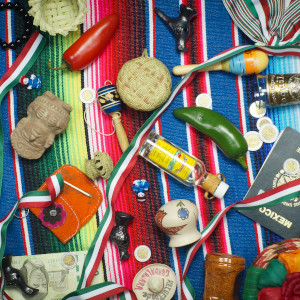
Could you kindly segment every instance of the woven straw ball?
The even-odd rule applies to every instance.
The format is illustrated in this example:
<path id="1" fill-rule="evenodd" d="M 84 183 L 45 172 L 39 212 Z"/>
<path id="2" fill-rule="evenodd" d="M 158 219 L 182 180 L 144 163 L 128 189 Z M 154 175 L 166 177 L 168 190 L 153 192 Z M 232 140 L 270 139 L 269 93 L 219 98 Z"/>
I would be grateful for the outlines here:
<path id="1" fill-rule="evenodd" d="M 32 7 L 28 13 L 35 18 L 34 19 L 33 23 L 35 26 L 39 26 L 41 31 L 47 32 L 51 35 L 61 34 L 61 35 L 65 36 L 71 31 L 75 31 L 78 29 L 78 25 L 84 22 L 84 17 L 88 10 L 85 6 L 86 0 L 29 0 L 28 4 Z"/>
<path id="2" fill-rule="evenodd" d="M 136 110 L 145 111 L 151 111 L 162 105 L 167 99 L 170 93 L 172 84 L 170 74 L 166 66 L 156 58 L 148 57 L 146 48 L 143 52 L 142 56 L 131 60 L 125 63 L 119 72 L 116 84 L 118 91 L 123 102 L 130 107 Z"/>

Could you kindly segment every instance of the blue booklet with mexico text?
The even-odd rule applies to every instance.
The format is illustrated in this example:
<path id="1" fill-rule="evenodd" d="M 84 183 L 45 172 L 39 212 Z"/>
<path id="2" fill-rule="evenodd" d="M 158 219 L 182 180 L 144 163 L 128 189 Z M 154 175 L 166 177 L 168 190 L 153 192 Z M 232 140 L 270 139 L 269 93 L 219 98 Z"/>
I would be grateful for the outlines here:
<path id="1" fill-rule="evenodd" d="M 300 133 L 287 126 L 280 134 L 276 142 L 272 148 L 253 183 L 245 197 L 248 198 L 281 185 L 290 181 L 300 178 Z M 283 238 L 295 238 L 300 237 L 300 224 L 299 220 L 300 212 L 300 197 L 297 197 L 272 207 L 264 207 L 254 210 L 241 210 L 240 213 L 259 223 L 264 227 L 272 231 Z"/>

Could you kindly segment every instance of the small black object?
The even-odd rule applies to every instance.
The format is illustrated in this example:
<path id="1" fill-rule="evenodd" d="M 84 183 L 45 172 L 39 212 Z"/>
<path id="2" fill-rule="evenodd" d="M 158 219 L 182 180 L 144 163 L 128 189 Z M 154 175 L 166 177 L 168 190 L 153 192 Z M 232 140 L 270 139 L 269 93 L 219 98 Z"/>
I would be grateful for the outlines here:
<path id="1" fill-rule="evenodd" d="M 190 22 L 192 18 L 196 16 L 198 12 L 187 6 L 181 3 L 180 8 L 180 15 L 176 18 L 171 18 L 166 15 L 161 11 L 159 9 L 155 8 L 155 12 L 164 22 L 175 34 L 177 42 L 177 47 L 179 51 L 186 52 L 189 50 L 186 46 L 186 42 L 188 39 L 190 32 Z"/>
<path id="2" fill-rule="evenodd" d="M 8 48 L 13 49 L 17 48 L 16 47 L 16 43 L 14 42 L 12 42 L 8 44 Z"/>
<path id="3" fill-rule="evenodd" d="M 20 45 L 22 42 L 21 38 L 17 38 L 19 39 L 16 39 L 15 43 L 18 45 Z"/>
<path id="4" fill-rule="evenodd" d="M 0 41 L 0 46 L 5 50 L 9 48 L 14 49 L 20 45 L 25 41 L 29 39 L 29 35 L 31 30 L 32 24 L 32 19 L 25 10 L 25 9 L 21 7 L 19 3 L 15 3 L 7 2 L 9 3 L 0 2 L 0 9 L 13 9 L 19 13 L 19 15 L 23 17 L 25 22 L 25 30 L 21 37 L 18 37 L 15 42 L 11 42 L 9 43 L 5 41 Z M 17 42 L 17 41 L 21 41 L 22 42 Z"/>
<path id="5" fill-rule="evenodd" d="M 21 275 L 19 270 L 12 267 L 11 265 L 12 255 L 8 255 L 3 257 L 2 262 L 2 268 L 5 278 L 7 287 L 8 286 L 14 286 L 20 288 L 25 294 L 33 296 L 33 295 L 37 294 L 39 290 L 37 289 L 32 288 L 28 286 L 27 285 Z"/>
<path id="6" fill-rule="evenodd" d="M 130 256 L 128 252 L 129 245 L 130 241 L 129 235 L 127 231 L 127 227 L 134 217 L 124 212 L 119 212 L 119 211 L 115 213 L 115 217 L 116 225 L 112 230 L 110 236 L 110 240 L 111 240 L 116 243 L 119 249 L 119 254 L 120 260 L 125 260 L 129 258 Z"/>

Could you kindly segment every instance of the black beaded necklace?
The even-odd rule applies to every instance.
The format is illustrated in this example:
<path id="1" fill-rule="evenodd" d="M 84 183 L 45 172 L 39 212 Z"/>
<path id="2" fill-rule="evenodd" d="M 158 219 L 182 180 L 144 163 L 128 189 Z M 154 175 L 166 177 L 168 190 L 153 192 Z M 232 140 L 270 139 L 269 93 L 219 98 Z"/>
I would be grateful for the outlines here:
<path id="1" fill-rule="evenodd" d="M 0 2 L 0 10 L 9 9 L 13 9 L 17 11 L 24 19 L 25 23 L 25 30 L 21 37 L 18 37 L 16 40 L 9 43 L 0 39 L 0 46 L 5 50 L 9 48 L 14 49 L 29 39 L 29 35 L 31 31 L 31 29 L 32 23 L 31 18 L 24 8 L 19 5 L 21 4 L 17 3 L 6 3 Z"/>

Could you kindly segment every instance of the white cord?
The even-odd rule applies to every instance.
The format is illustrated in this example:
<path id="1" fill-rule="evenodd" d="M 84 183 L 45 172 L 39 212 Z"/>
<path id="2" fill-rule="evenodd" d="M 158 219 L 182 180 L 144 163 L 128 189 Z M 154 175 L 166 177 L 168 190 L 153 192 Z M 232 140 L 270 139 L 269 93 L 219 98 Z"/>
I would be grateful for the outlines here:
<path id="1" fill-rule="evenodd" d="M 84 119 L 89 128 L 93 130 L 95 132 L 101 135 L 106 136 L 110 136 L 114 134 L 116 130 L 115 126 L 119 123 L 121 122 L 120 116 L 121 118 L 121 113 L 119 112 L 114 112 L 119 116 L 116 116 L 112 117 L 112 125 L 114 129 L 114 131 L 112 133 L 108 134 L 106 134 L 97 130 L 91 126 L 91 125 L 87 120 L 87 118 L 86 113 L 87 115 L 87 111 L 96 101 L 97 103 L 97 99 L 91 103 L 86 105 L 84 112 Z M 119 119 L 119 122 L 115 123 L 113 122 L 117 119 Z"/>

